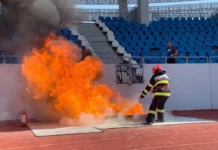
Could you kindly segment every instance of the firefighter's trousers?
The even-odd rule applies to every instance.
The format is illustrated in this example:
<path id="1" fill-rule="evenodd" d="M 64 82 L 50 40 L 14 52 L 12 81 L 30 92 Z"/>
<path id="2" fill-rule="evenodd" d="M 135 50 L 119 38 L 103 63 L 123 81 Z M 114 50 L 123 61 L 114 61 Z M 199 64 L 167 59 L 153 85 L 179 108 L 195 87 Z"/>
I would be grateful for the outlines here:
<path id="1" fill-rule="evenodd" d="M 147 116 L 146 121 L 150 123 L 151 122 L 153 123 L 155 118 L 156 112 L 157 110 L 157 113 L 158 121 L 162 121 L 163 123 L 164 119 L 164 107 L 166 102 L 169 97 L 170 96 L 154 96 L 151 104 L 149 108 L 149 112 Z"/>

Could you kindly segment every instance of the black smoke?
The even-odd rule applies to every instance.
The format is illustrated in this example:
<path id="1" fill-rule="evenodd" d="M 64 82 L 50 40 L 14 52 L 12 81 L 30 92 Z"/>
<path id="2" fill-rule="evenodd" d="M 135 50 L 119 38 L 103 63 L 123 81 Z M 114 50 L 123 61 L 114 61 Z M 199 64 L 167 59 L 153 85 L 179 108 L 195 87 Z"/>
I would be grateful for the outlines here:
<path id="1" fill-rule="evenodd" d="M 45 37 L 52 31 L 56 31 L 65 28 L 72 28 L 73 26 L 81 21 L 81 16 L 79 16 L 74 6 L 74 0 L 0 0 L 1 4 L 0 27 L 0 50 L 4 49 L 13 55 L 22 55 L 27 53 L 31 51 L 33 47 L 40 47 Z"/>

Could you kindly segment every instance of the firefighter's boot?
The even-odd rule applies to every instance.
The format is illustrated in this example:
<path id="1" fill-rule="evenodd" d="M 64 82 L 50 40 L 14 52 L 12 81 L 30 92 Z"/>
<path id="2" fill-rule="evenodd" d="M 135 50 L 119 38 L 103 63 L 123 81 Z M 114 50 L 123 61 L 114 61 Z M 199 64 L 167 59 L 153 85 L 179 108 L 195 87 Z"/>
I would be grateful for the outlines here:
<path id="1" fill-rule="evenodd" d="M 164 113 L 160 112 L 157 112 L 157 115 L 158 119 L 154 121 L 157 122 L 164 122 Z"/>

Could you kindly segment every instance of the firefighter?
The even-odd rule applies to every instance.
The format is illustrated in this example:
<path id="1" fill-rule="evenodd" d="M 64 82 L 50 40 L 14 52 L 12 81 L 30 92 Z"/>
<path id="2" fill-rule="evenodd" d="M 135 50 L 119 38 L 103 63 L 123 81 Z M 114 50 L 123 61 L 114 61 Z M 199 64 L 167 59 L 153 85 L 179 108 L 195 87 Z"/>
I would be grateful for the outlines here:
<path id="1" fill-rule="evenodd" d="M 140 98 L 143 99 L 149 92 L 153 87 L 152 94 L 152 102 L 149 108 L 149 111 L 147 116 L 146 121 L 144 124 L 152 125 L 153 121 L 154 122 L 155 116 L 157 110 L 157 116 L 158 120 L 155 121 L 156 122 L 164 122 L 164 107 L 167 100 L 170 96 L 171 94 L 169 85 L 170 83 L 168 75 L 167 75 L 165 70 L 163 70 L 161 65 L 158 64 L 154 66 L 152 72 L 153 70 L 153 75 L 150 80 L 150 81 L 142 92 Z"/>

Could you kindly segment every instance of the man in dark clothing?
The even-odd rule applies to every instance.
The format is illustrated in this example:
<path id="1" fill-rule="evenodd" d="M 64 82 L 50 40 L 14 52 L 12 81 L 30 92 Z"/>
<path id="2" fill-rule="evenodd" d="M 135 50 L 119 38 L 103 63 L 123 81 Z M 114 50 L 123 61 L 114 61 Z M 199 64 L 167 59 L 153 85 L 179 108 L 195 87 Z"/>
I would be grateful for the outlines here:
<path id="1" fill-rule="evenodd" d="M 82 53 L 82 56 L 81 61 L 82 61 L 88 56 L 92 56 L 93 55 L 90 49 L 84 48 L 86 49 L 83 49 L 81 53 Z"/>
<path id="2" fill-rule="evenodd" d="M 153 87 L 152 96 L 153 94 L 153 99 L 151 104 L 149 108 L 149 112 L 147 116 L 145 124 L 151 125 L 154 121 L 156 112 L 157 109 L 157 114 L 158 120 L 155 122 L 164 122 L 164 107 L 167 100 L 170 97 L 171 93 L 169 85 L 170 83 L 169 78 L 166 73 L 159 64 L 153 67 L 153 73 L 154 73 L 150 80 L 150 81 L 142 92 L 140 98 L 142 99 L 148 94 L 152 87 Z"/>
<path id="3" fill-rule="evenodd" d="M 173 64 L 171 63 L 176 63 L 175 57 L 174 59 L 173 57 L 178 55 L 178 50 L 174 47 L 173 47 L 171 42 L 168 42 L 167 50 L 167 54 L 168 58 L 167 59 L 167 63 Z"/>

